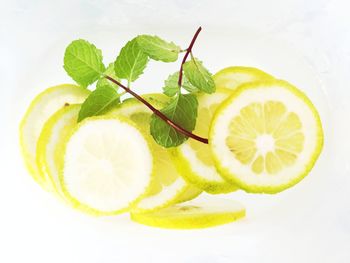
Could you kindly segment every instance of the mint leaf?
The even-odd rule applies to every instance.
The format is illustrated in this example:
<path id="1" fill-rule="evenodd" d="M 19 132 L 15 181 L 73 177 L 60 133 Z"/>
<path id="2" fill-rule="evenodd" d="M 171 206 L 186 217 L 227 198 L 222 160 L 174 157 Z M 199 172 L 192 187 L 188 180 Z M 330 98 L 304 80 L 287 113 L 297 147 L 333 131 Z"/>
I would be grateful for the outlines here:
<path id="1" fill-rule="evenodd" d="M 171 97 L 175 96 L 177 93 L 179 89 L 178 84 L 179 72 L 177 72 L 168 76 L 167 80 L 164 81 L 163 93 L 168 96 Z M 189 92 L 195 92 L 199 90 L 191 84 L 186 77 L 187 76 L 183 76 L 182 82 L 182 87 Z"/>
<path id="2" fill-rule="evenodd" d="M 188 131 L 193 131 L 195 127 L 197 115 L 198 102 L 195 96 L 191 94 L 184 95 L 180 94 L 174 99 L 164 108 L 160 111 L 164 114 L 175 123 L 179 125 Z M 181 144 L 189 138 L 178 132 L 164 121 L 157 116 L 158 115 L 153 114 L 151 118 L 150 126 L 150 130 L 151 134 L 156 142 L 162 146 L 168 148 L 177 146 Z"/>
<path id="3" fill-rule="evenodd" d="M 168 62 L 173 62 L 177 60 L 178 59 L 178 55 L 180 51 L 181 50 L 179 46 L 178 46 L 172 42 L 167 42 L 156 36 L 146 35 L 141 35 L 137 37 L 137 41 L 141 48 L 151 59 L 159 61 Z"/>
<path id="4" fill-rule="evenodd" d="M 171 97 L 175 96 L 178 93 L 179 89 L 178 82 L 179 72 L 176 72 L 176 73 L 169 75 L 167 79 L 164 82 L 163 93 L 168 96 Z"/>
<path id="5" fill-rule="evenodd" d="M 102 60 L 102 54 L 101 50 L 97 49 L 94 45 L 82 39 L 73 41 L 66 49 L 64 56 L 64 68 L 68 75 L 80 85 L 86 87 L 96 81 L 105 69 Z"/>
<path id="6" fill-rule="evenodd" d="M 104 85 L 106 86 L 101 86 L 97 88 L 93 91 L 83 103 L 80 110 L 78 117 L 78 122 L 88 117 L 100 115 L 105 113 L 114 106 L 120 103 L 120 96 L 117 92 L 117 90 L 109 85 Z"/>
<path id="7" fill-rule="evenodd" d="M 114 64 L 115 75 L 121 79 L 125 79 L 129 81 L 127 82 L 132 82 L 136 80 L 143 72 L 148 62 L 148 56 L 142 51 L 137 43 L 136 38 L 128 42 L 121 50 Z"/>
<path id="8" fill-rule="evenodd" d="M 96 84 L 96 88 L 99 88 L 103 86 L 109 86 L 115 89 L 118 89 L 118 86 L 115 84 L 106 79 L 104 76 L 105 75 L 109 76 L 117 80 L 119 80 L 117 76 L 115 74 L 114 67 L 114 63 L 110 63 L 106 70 L 105 70 L 103 74 L 97 82 Z"/>
<path id="9" fill-rule="evenodd" d="M 211 73 L 204 67 L 200 61 L 194 58 L 189 61 L 185 63 L 183 67 L 185 76 L 186 76 L 190 83 L 196 87 L 201 91 L 205 92 L 206 93 L 211 93 L 215 92 L 215 86 Z"/>

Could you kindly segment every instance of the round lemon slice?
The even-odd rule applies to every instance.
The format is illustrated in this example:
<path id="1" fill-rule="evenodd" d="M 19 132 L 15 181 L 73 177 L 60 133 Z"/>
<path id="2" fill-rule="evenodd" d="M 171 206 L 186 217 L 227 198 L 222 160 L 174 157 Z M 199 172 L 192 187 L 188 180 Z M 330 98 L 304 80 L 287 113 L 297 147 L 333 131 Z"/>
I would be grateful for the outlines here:
<path id="1" fill-rule="evenodd" d="M 223 69 L 218 72 L 213 76 L 216 87 L 220 88 L 224 88 L 234 90 L 239 86 L 244 83 L 257 81 L 264 80 L 270 80 L 275 79 L 270 75 L 263 71 L 253 67 L 234 66 L 232 67 L 228 67 Z"/>
<path id="2" fill-rule="evenodd" d="M 38 170 L 36 159 L 36 155 L 37 141 L 38 139 L 44 124 L 51 115 L 66 104 L 73 104 L 82 103 L 91 92 L 79 86 L 68 84 L 64 84 L 49 88 L 37 95 L 31 103 L 22 120 L 20 126 L 20 141 L 23 155 L 27 167 L 30 173 L 37 182 L 45 188 L 45 178 L 42 177 Z"/>
<path id="3" fill-rule="evenodd" d="M 276 80 L 274 81 L 258 82 L 242 85 L 221 105 L 216 112 L 210 128 L 209 141 L 216 165 L 223 176 L 248 192 L 271 193 L 279 192 L 296 184 L 311 170 L 321 151 L 323 143 L 323 132 L 319 114 L 311 102 L 304 93 L 285 81 Z"/>
<path id="4" fill-rule="evenodd" d="M 214 194 L 231 192 L 237 189 L 235 185 L 222 178 L 221 176 L 215 167 L 209 145 L 190 139 L 176 148 L 175 151 L 177 168 L 183 177 L 192 184 L 205 191 Z M 207 138 L 208 136 L 210 124 L 215 111 L 220 104 L 230 95 L 230 91 L 223 89 L 217 89 L 214 94 L 202 94 L 198 95 L 198 116 L 194 133 L 200 136 Z"/>
<path id="5" fill-rule="evenodd" d="M 163 228 L 178 229 L 190 229 L 211 227 L 229 223 L 245 216 L 245 208 L 239 203 L 231 200 L 219 199 L 214 199 L 213 198 L 203 201 L 194 200 L 169 207 L 154 212 L 146 213 L 141 213 L 131 212 L 131 219 L 134 221 L 145 225 Z"/>
<path id="6" fill-rule="evenodd" d="M 109 113 L 115 115 L 119 115 L 127 117 L 138 125 L 145 135 L 151 142 L 151 149 L 152 147 L 155 162 L 154 179 L 150 188 L 151 189 L 147 196 L 134 205 L 133 210 L 142 211 L 150 211 L 162 208 L 178 202 L 192 199 L 200 194 L 201 190 L 185 182 L 185 181 L 179 174 L 176 169 L 171 151 L 157 144 L 150 135 L 149 128 L 150 119 L 152 112 L 140 102 L 135 99 L 128 99 L 116 109 Z M 143 96 L 157 108 L 162 107 L 167 99 L 163 94 L 151 94 Z"/>
<path id="7" fill-rule="evenodd" d="M 78 115 L 81 105 L 79 104 L 73 104 L 62 108 L 55 113 L 48 119 L 43 128 L 39 137 L 37 145 L 37 165 L 43 179 L 44 177 L 49 187 L 61 196 L 62 196 L 61 188 L 59 180 L 59 168 L 58 163 L 63 151 L 63 142 L 64 140 L 77 124 Z"/>
<path id="8" fill-rule="evenodd" d="M 95 215 L 112 215 L 127 211 L 133 203 L 137 202 L 149 189 L 153 173 L 153 158 L 149 143 L 135 124 L 128 120 L 120 117 L 112 116 L 101 116 L 97 117 L 88 118 L 79 123 L 67 140 L 64 152 L 59 155 L 63 158 L 58 162 L 61 164 L 59 177 L 63 193 L 68 201 L 76 208 L 88 213 Z"/>

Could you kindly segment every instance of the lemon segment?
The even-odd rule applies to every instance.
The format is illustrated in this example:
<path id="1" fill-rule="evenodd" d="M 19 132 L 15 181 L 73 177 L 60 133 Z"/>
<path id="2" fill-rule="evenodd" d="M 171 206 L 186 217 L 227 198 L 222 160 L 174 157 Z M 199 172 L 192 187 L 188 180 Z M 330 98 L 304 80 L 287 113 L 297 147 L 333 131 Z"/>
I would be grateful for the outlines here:
<path id="1" fill-rule="evenodd" d="M 149 129 L 150 118 L 152 113 L 147 107 L 135 99 L 129 99 L 108 114 L 119 116 L 123 116 L 128 118 L 138 126 L 151 143 L 152 151 L 154 155 L 154 175 L 150 190 L 145 197 L 133 206 L 133 210 L 145 212 L 159 209 L 176 203 L 182 201 L 192 199 L 200 194 L 202 191 L 188 184 L 179 174 L 176 169 L 174 162 L 174 158 L 171 151 L 158 145 L 153 139 L 150 134 Z M 168 100 L 168 98 L 162 94 L 150 94 L 142 96 L 157 108 L 161 108 Z"/>
<path id="2" fill-rule="evenodd" d="M 250 83 L 242 85 L 217 110 L 210 128 L 209 141 L 216 165 L 224 177 L 248 192 L 274 193 L 279 192 L 296 184 L 311 170 L 321 151 L 323 143 L 323 131 L 319 115 L 309 99 L 299 90 L 287 82 L 279 80 L 266 81 Z"/>
<path id="3" fill-rule="evenodd" d="M 37 165 L 41 174 L 42 178 L 44 178 L 49 188 L 62 197 L 62 191 L 59 180 L 59 162 L 63 149 L 63 140 L 67 137 L 77 124 L 78 115 L 81 105 L 79 104 L 74 104 L 62 108 L 55 113 L 48 119 L 43 128 L 39 137 L 37 145 Z"/>
<path id="4" fill-rule="evenodd" d="M 218 72 L 213 76 L 215 84 L 217 88 L 223 88 L 231 90 L 235 90 L 239 85 L 250 82 L 266 80 L 270 80 L 275 79 L 270 75 L 263 71 L 253 67 L 234 66 L 232 67 L 228 67 L 223 69 Z"/>
<path id="5" fill-rule="evenodd" d="M 209 200 L 202 201 L 194 200 L 169 207 L 150 213 L 141 213 L 131 212 L 131 219 L 136 222 L 146 225 L 156 227 L 174 229 L 191 229 L 212 227 L 229 223 L 245 216 L 245 208 L 237 202 L 231 200 L 219 199 L 207 199 Z"/>
<path id="6" fill-rule="evenodd" d="M 64 84 L 49 88 L 42 92 L 34 98 L 21 121 L 19 131 L 20 141 L 22 152 L 27 168 L 34 179 L 42 186 L 46 189 L 46 183 L 45 178 L 41 177 L 42 173 L 39 172 L 36 161 L 36 152 L 38 139 L 44 124 L 51 115 L 67 104 L 73 104 L 82 103 L 91 92 L 79 86 L 68 84 Z"/>
<path id="7" fill-rule="evenodd" d="M 143 197 L 149 189 L 153 174 L 153 156 L 147 140 L 137 126 L 129 120 L 121 117 L 111 116 L 101 116 L 88 118 L 78 124 L 71 134 L 66 140 L 64 150 L 60 164 L 60 173 L 59 177 L 62 190 L 67 200 L 76 208 L 82 211 L 95 215 L 112 215 L 127 211 L 132 205 Z"/>
<path id="8" fill-rule="evenodd" d="M 195 140 L 190 139 L 176 148 L 174 151 L 177 168 L 181 174 L 188 182 L 209 193 L 215 194 L 222 193 L 226 193 L 234 191 L 238 188 L 235 185 L 222 178 L 218 171 L 216 170 L 209 146 Z M 207 138 L 208 136 L 210 123 L 217 107 L 230 95 L 229 91 L 222 89 L 218 89 L 214 94 L 202 94 L 198 95 L 198 115 L 195 129 L 192 133 Z"/>

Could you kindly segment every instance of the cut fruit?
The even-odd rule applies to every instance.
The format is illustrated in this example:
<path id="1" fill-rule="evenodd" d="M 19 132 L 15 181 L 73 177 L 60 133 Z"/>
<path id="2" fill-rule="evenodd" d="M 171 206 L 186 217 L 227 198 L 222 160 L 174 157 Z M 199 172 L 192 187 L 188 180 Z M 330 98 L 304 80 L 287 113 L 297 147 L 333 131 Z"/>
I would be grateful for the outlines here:
<path id="1" fill-rule="evenodd" d="M 60 181 L 63 193 L 68 201 L 76 208 L 95 215 L 112 215 L 127 211 L 131 205 L 141 199 L 149 189 L 153 173 L 153 158 L 149 143 L 137 126 L 130 121 L 121 117 L 111 116 L 101 116 L 97 117 L 87 118 L 76 127 L 65 143 L 65 152 L 61 155 Z"/>
<path id="2" fill-rule="evenodd" d="M 35 180 L 46 189 L 45 177 L 44 179 L 39 172 L 36 162 L 36 155 L 37 141 L 41 132 L 42 128 L 44 124 L 50 116 L 65 105 L 70 104 L 82 103 L 91 92 L 79 86 L 68 84 L 64 84 L 49 88 L 38 95 L 35 98 L 31 103 L 22 120 L 20 126 L 20 141 L 23 155 L 28 170 Z"/>
<path id="3" fill-rule="evenodd" d="M 183 178 L 178 173 L 176 169 L 171 151 L 155 143 L 149 132 L 149 125 L 152 112 L 140 102 L 135 99 L 128 99 L 120 105 L 121 106 L 114 110 L 109 114 L 125 116 L 136 123 L 140 128 L 151 143 L 151 146 L 155 161 L 154 160 L 155 165 L 154 172 L 155 172 L 154 179 L 151 186 L 151 190 L 148 195 L 135 205 L 132 209 L 144 212 L 162 208 L 176 203 L 182 201 L 192 199 L 199 195 L 202 191 L 185 182 Z M 161 94 L 151 94 L 143 96 L 145 98 L 157 108 L 160 108 L 164 106 L 165 101 L 168 101 L 167 97 Z"/>
<path id="4" fill-rule="evenodd" d="M 321 151 L 323 143 L 323 132 L 320 118 L 316 109 L 306 95 L 287 82 L 279 80 L 242 84 L 217 110 L 210 128 L 209 143 L 218 169 L 224 177 L 248 192 L 267 193 L 277 193 L 298 183 L 311 170 Z"/>
<path id="5" fill-rule="evenodd" d="M 38 140 L 37 147 L 37 166 L 39 167 L 39 171 L 47 183 L 48 187 L 61 196 L 62 196 L 62 191 L 59 180 L 59 167 L 58 163 L 63 150 L 63 141 L 77 125 L 78 114 L 81 107 L 81 104 L 73 104 L 65 107 L 59 110 L 51 116 L 45 124 Z"/>
<path id="6" fill-rule="evenodd" d="M 256 68 L 252 67 L 245 67 L 233 66 L 235 67 L 230 67 L 222 69 L 214 75 L 214 81 L 217 88 L 223 88 L 227 89 L 234 90 L 242 84 L 250 82 L 266 80 L 273 80 L 274 78 L 270 75 Z"/>
<path id="7" fill-rule="evenodd" d="M 190 139 L 184 143 L 175 149 L 174 148 L 174 153 L 176 156 L 176 162 L 178 170 L 187 181 L 201 189 L 209 193 L 215 194 L 231 192 L 237 190 L 237 187 L 233 184 L 222 178 L 215 166 L 210 149 L 209 145 Z M 215 111 L 220 104 L 229 96 L 231 92 L 224 89 L 217 89 L 215 94 L 202 94 L 198 95 L 198 115 L 194 134 L 207 138 L 208 136 L 210 124 Z"/>
<path id="8" fill-rule="evenodd" d="M 245 216 L 245 208 L 237 202 L 231 200 L 219 199 L 210 199 L 203 201 L 193 200 L 185 203 L 179 204 L 150 213 L 139 213 L 131 212 L 131 219 L 134 221 L 145 225 L 163 228 L 178 229 L 190 229 L 211 227 L 229 223 Z"/>

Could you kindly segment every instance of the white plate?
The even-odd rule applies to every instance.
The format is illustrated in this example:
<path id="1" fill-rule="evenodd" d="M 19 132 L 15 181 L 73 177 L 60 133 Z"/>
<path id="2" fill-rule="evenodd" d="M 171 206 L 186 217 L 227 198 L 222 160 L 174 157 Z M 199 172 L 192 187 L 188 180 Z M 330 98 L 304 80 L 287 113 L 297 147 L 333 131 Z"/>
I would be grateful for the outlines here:
<path id="1" fill-rule="evenodd" d="M 350 91 L 348 86 L 350 43 L 348 27 L 350 20 L 347 14 L 349 7 L 346 1 L 303 1 L 299 0 L 277 1 L 155 1 L 151 4 L 146 1 L 83 1 L 72 3 L 68 1 L 14 1 L 2 4 L 0 53 L 1 85 L 1 116 L 0 131 L 2 142 L 0 150 L 1 168 L 0 200 L 2 209 L 0 228 L 1 262 L 137 262 L 234 262 L 349 262 L 350 232 L 350 140 L 349 107 Z M 18 123 L 28 104 L 35 94 L 49 86 L 72 81 L 66 75 L 62 67 L 63 53 L 66 46 L 73 39 L 84 38 L 94 43 L 103 50 L 106 64 L 113 61 L 121 46 L 136 34 L 147 33 L 156 34 L 186 47 L 199 23 L 204 27 L 194 49 L 195 55 L 199 57 L 212 72 L 231 65 L 246 65 L 257 66 L 278 77 L 286 79 L 306 92 L 319 110 L 325 129 L 325 145 L 322 155 L 309 176 L 296 186 L 278 195 L 256 195 L 239 192 L 222 197 L 241 201 L 247 208 L 247 219 L 220 227 L 193 231 L 172 231 L 146 227 L 130 222 L 127 215 L 110 218 L 92 218 L 71 210 L 40 189 L 31 179 L 24 168 L 19 154 L 18 139 Z M 133 86 L 142 93 L 160 91 L 166 75 L 178 69 L 179 63 L 165 64 L 152 62 L 143 75 Z"/>

